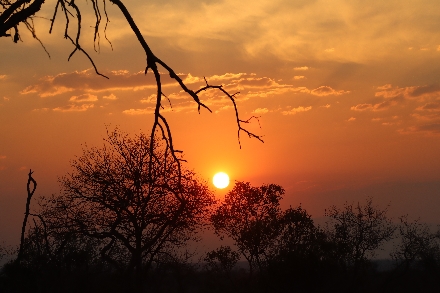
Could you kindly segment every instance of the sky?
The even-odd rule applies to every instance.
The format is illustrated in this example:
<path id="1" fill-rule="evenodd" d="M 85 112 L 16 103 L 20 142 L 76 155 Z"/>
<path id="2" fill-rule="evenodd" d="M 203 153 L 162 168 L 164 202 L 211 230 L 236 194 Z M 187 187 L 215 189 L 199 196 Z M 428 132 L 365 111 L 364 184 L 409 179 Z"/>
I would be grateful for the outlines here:
<path id="1" fill-rule="evenodd" d="M 199 98 L 213 110 L 197 112 L 197 105 L 164 75 L 164 92 L 170 99 L 172 108 L 165 104 L 162 112 L 170 124 L 176 148 L 184 151 L 185 167 L 194 170 L 204 180 L 210 180 L 217 171 L 227 172 L 232 180 L 248 181 L 256 186 L 267 183 L 279 184 L 286 189 L 282 207 L 302 205 L 314 218 L 323 217 L 326 208 L 346 202 L 364 202 L 369 195 L 382 209 L 389 205 L 389 216 L 396 220 L 405 213 L 429 223 L 440 224 L 440 54 L 440 7 L 436 1 L 424 0 L 397 1 L 315 0 L 286 0 L 140 1 L 125 1 L 128 8 L 153 52 L 175 70 L 191 89 L 196 90 L 204 85 L 204 76 L 212 85 L 221 85 L 232 94 L 238 92 L 236 101 L 241 118 L 259 117 L 259 123 L 254 119 L 245 128 L 263 137 L 264 143 L 241 134 L 241 150 L 237 138 L 237 127 L 231 101 L 214 90 L 204 93 Z M 96 74 L 87 58 L 79 52 L 67 61 L 73 46 L 63 37 L 65 21 L 58 15 L 52 35 L 48 33 L 55 2 L 47 0 L 35 21 L 37 33 L 50 55 L 50 59 L 38 42 L 21 27 L 22 42 L 15 44 L 8 38 L 0 38 L 0 242 L 18 243 L 21 223 L 25 207 L 27 174 L 31 168 L 38 185 L 32 208 L 36 208 L 37 197 L 59 192 L 58 178 L 70 171 L 70 162 L 87 146 L 102 146 L 107 129 L 118 128 L 133 135 L 140 132 L 149 133 L 152 123 L 154 80 L 151 73 L 144 76 L 145 55 L 118 8 L 107 3 L 109 21 L 106 33 L 111 45 L 104 38 L 105 17 L 101 25 L 99 50 L 94 51 L 92 7 L 85 2 L 79 4 L 83 15 L 82 45 L 93 59 L 99 71 L 108 76 L 108 80 Z M 217 191 L 220 199 L 227 190 Z"/>

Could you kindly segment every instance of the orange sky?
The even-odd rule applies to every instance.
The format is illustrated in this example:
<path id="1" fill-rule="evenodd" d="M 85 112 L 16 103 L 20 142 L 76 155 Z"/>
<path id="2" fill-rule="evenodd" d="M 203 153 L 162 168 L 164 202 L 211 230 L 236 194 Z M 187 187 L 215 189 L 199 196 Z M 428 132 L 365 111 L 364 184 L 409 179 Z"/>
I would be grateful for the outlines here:
<path id="1" fill-rule="evenodd" d="M 165 92 L 171 99 L 173 109 L 166 107 L 163 111 L 173 131 L 176 148 L 184 150 L 188 165 L 208 181 L 217 170 L 229 173 L 232 180 L 249 181 L 254 184 L 278 183 L 287 189 L 283 206 L 302 204 L 314 217 L 321 217 L 329 205 L 361 200 L 371 195 L 379 205 L 391 204 L 390 215 L 396 217 L 407 213 L 424 221 L 439 223 L 440 187 L 440 7 L 436 1 L 340 1 L 255 0 L 191 1 L 127 1 L 128 7 L 153 51 L 176 71 L 194 91 L 202 86 L 204 76 L 213 84 L 222 84 L 232 93 L 240 91 L 237 102 L 242 118 L 260 116 L 261 129 L 254 121 L 248 129 L 263 136 L 264 144 L 242 135 L 242 150 L 238 145 L 234 114 L 229 101 L 214 91 L 204 94 L 200 97 L 215 112 L 197 114 L 197 106 L 172 83 L 165 78 Z M 23 42 L 15 44 L 8 38 L 0 38 L 0 238 L 8 242 L 17 242 L 25 204 L 27 172 L 31 167 L 38 182 L 37 196 L 58 191 L 57 178 L 69 170 L 69 161 L 81 153 L 82 144 L 100 146 L 106 131 L 105 125 L 116 126 L 127 132 L 150 131 L 153 105 L 150 96 L 154 92 L 153 75 L 144 76 L 145 56 L 116 7 L 109 7 L 110 22 L 108 32 L 114 51 L 105 41 L 101 32 L 101 54 L 93 52 L 92 35 L 84 23 L 83 42 L 101 72 L 109 76 L 109 81 L 96 75 L 85 57 L 78 53 L 67 63 L 67 58 L 72 48 L 63 37 L 62 18 L 57 20 L 57 29 L 48 36 L 48 21 L 37 19 L 37 32 L 51 55 L 51 60 L 29 34 L 22 33 Z M 52 4 L 48 0 L 40 15 L 51 18 Z M 91 14 L 91 8 L 83 4 L 83 9 Z"/>

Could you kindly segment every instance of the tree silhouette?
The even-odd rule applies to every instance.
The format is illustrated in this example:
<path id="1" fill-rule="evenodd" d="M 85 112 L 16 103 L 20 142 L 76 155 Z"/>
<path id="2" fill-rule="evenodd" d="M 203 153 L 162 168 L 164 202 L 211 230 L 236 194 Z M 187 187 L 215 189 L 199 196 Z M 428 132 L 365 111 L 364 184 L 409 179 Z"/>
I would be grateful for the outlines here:
<path id="1" fill-rule="evenodd" d="M 204 260 L 207 264 L 208 270 L 221 274 L 225 274 L 228 278 L 233 268 L 239 260 L 239 254 L 231 249 L 229 246 L 219 246 L 221 247 L 207 253 Z"/>
<path id="2" fill-rule="evenodd" d="M 421 223 L 417 220 L 410 222 L 407 215 L 400 218 L 400 224 L 398 228 L 399 239 L 399 243 L 395 246 L 391 256 L 396 261 L 399 266 L 403 267 L 403 271 L 406 273 L 416 262 L 420 262 L 424 266 L 426 270 L 432 269 L 432 267 L 440 267 L 440 232 L 435 233 L 431 232 L 427 224 Z"/>
<path id="3" fill-rule="evenodd" d="M 72 162 L 73 171 L 60 179 L 62 193 L 43 200 L 41 215 L 53 235 L 63 235 L 69 237 L 80 235 L 99 240 L 101 257 L 116 268 L 122 268 L 130 272 L 134 270 L 140 281 L 142 272 L 149 268 L 157 254 L 169 247 L 177 247 L 189 240 L 204 222 L 209 208 L 214 202 L 213 196 L 206 185 L 198 180 L 194 172 L 186 170 L 180 171 L 169 150 L 163 150 L 163 146 L 156 141 L 151 155 L 149 138 L 143 134 L 132 138 L 116 129 L 108 134 L 104 148 L 85 148 L 82 155 Z"/>
<path id="4" fill-rule="evenodd" d="M 269 257 L 280 231 L 279 220 L 281 213 L 279 202 L 285 190 L 280 186 L 275 184 L 263 185 L 260 187 L 253 187 L 247 182 L 236 182 L 234 188 L 226 195 L 223 203 L 219 206 L 211 217 L 211 221 L 214 227 L 216 234 L 220 236 L 227 236 L 233 239 L 239 251 L 249 263 L 251 276 L 256 266 L 261 271 Z"/>
<path id="5" fill-rule="evenodd" d="M 381 209 L 373 205 L 372 199 L 370 197 L 363 206 L 359 203 L 355 206 L 346 202 L 342 209 L 333 206 L 326 212 L 326 216 L 330 217 L 330 221 L 329 234 L 332 239 L 337 245 L 339 254 L 348 266 L 353 268 L 356 276 L 368 261 L 368 256 L 372 256 L 377 249 L 385 242 L 392 239 L 396 227 L 386 215 L 387 209 Z"/>

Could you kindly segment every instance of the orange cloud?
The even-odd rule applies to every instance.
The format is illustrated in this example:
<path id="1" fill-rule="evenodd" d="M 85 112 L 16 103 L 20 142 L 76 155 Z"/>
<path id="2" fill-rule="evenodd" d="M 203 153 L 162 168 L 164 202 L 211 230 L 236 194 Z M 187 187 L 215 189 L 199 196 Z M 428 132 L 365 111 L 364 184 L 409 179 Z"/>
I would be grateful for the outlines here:
<path id="1" fill-rule="evenodd" d="M 436 112 L 440 111 L 440 103 L 432 102 L 431 103 L 427 103 L 424 105 L 417 108 L 416 109 L 416 110 L 421 111 Z"/>
<path id="2" fill-rule="evenodd" d="M 350 91 L 338 90 L 340 91 L 335 90 L 332 88 L 328 86 L 321 86 L 315 89 L 314 89 L 310 92 L 312 95 L 321 96 L 336 95 L 336 96 L 344 94 L 350 93 Z"/>
<path id="3" fill-rule="evenodd" d="M 222 75 L 215 75 L 208 77 L 207 78 L 208 82 L 217 81 L 222 81 L 235 79 L 239 79 L 243 77 L 250 76 L 254 76 L 257 74 L 251 73 L 252 74 L 240 73 L 226 73 Z"/>
<path id="4" fill-rule="evenodd" d="M 94 72 L 90 70 L 85 70 L 83 71 L 77 71 L 70 73 L 63 73 L 53 76 L 47 76 L 41 79 L 39 83 L 27 87 L 20 92 L 22 94 L 36 93 L 41 97 L 53 96 L 68 92 L 75 90 L 81 90 L 87 92 L 98 92 L 110 90 L 140 90 L 148 88 L 153 88 L 156 86 L 156 82 L 152 74 L 145 76 L 144 72 L 130 73 L 124 70 L 114 71 L 105 74 L 110 78 L 108 79 L 99 76 Z M 166 74 L 162 74 L 161 77 L 162 85 L 165 86 L 177 84 Z M 178 74 L 180 78 L 185 80 L 189 83 L 197 80 L 189 75 L 182 74 Z"/>
<path id="5" fill-rule="evenodd" d="M 386 101 L 379 103 L 372 105 L 374 104 L 359 104 L 355 106 L 353 106 L 349 109 L 356 111 L 367 111 L 365 110 L 374 111 L 381 111 L 389 109 L 389 107 L 393 106 L 397 104 L 395 101 Z"/>
<path id="6" fill-rule="evenodd" d="M 300 106 L 296 108 L 292 108 L 291 110 L 287 111 L 283 111 L 282 114 L 285 115 L 294 115 L 301 112 L 306 112 L 311 110 L 312 108 L 312 106 L 304 107 Z"/>
<path id="7" fill-rule="evenodd" d="M 266 108 L 258 108 L 254 110 L 253 113 L 258 114 L 264 114 L 269 112 L 270 111 Z"/>
<path id="8" fill-rule="evenodd" d="M 66 105 L 68 106 L 54 108 L 53 111 L 64 112 L 81 112 L 86 111 L 94 107 L 94 104 L 84 104 L 79 106 L 75 105 Z"/>
<path id="9" fill-rule="evenodd" d="M 440 123 L 429 123 L 431 124 L 426 124 L 422 125 L 407 127 L 409 128 L 399 130 L 400 133 L 403 134 L 419 133 L 423 133 L 427 135 L 431 135 L 435 136 L 440 135 Z"/>
<path id="10" fill-rule="evenodd" d="M 377 88 L 379 91 L 375 93 L 375 96 L 390 99 L 400 98 L 413 99 L 418 99 L 420 100 L 440 97 L 440 86 L 436 84 L 432 85 L 416 86 L 405 87 L 401 88 L 397 86 L 393 88 L 390 84 L 386 84 L 386 85 L 378 87 Z"/>
<path id="11" fill-rule="evenodd" d="M 303 67 L 295 67 L 294 70 L 299 71 L 305 71 L 309 69 L 309 67 L 305 66 L 301 66 Z"/>
<path id="12" fill-rule="evenodd" d="M 98 100 L 97 96 L 95 95 L 90 94 L 86 93 L 88 94 L 84 94 L 77 96 L 73 96 L 68 100 L 71 102 L 77 103 L 90 102 L 94 102 Z"/>
<path id="13" fill-rule="evenodd" d="M 103 96 L 103 99 L 112 100 L 117 100 L 117 97 L 113 94 L 111 94 L 107 96 Z"/>

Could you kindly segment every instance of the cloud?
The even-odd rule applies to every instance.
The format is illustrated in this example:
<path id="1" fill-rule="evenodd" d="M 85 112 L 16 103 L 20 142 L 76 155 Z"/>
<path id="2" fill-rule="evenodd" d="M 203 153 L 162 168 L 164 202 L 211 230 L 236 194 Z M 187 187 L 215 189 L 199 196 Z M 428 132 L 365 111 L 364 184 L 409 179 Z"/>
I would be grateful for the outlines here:
<path id="1" fill-rule="evenodd" d="M 332 88 L 328 86 L 321 86 L 315 89 L 314 89 L 310 92 L 312 95 L 321 96 L 336 95 L 336 96 L 344 94 L 350 93 L 350 91 L 338 90 L 340 91 L 335 90 Z"/>
<path id="2" fill-rule="evenodd" d="M 0 80 L 6 79 L 7 75 L 0 75 Z"/>
<path id="3" fill-rule="evenodd" d="M 304 79 L 306 77 L 304 76 L 294 76 L 293 79 L 296 80 Z"/>
<path id="4" fill-rule="evenodd" d="M 69 100 L 70 102 L 79 103 L 90 102 L 94 102 L 98 100 L 97 96 L 95 95 L 90 94 L 86 93 L 78 96 L 72 96 Z"/>
<path id="5" fill-rule="evenodd" d="M 436 112 L 440 111 L 440 103 L 432 102 L 431 103 L 427 103 L 424 105 L 417 108 L 416 109 L 416 110 L 421 111 Z"/>
<path id="6" fill-rule="evenodd" d="M 296 108 L 292 108 L 291 110 L 287 111 L 283 111 L 282 114 L 285 115 L 294 115 L 301 112 L 306 112 L 312 109 L 312 106 L 304 107 L 300 106 Z"/>
<path id="7" fill-rule="evenodd" d="M 431 123 L 429 124 L 425 124 L 416 126 L 412 126 L 405 129 L 400 129 L 398 133 L 405 134 L 420 133 L 432 136 L 436 136 L 440 135 L 440 123 Z"/>
<path id="8" fill-rule="evenodd" d="M 0 161 L 2 159 L 6 159 L 6 156 L 4 155 L 0 155 Z"/>
<path id="9" fill-rule="evenodd" d="M 420 86 L 398 87 L 399 86 L 393 87 L 389 84 L 378 87 L 377 88 L 378 91 L 375 94 L 376 97 L 382 97 L 388 99 L 404 98 L 409 99 L 417 99 L 421 101 L 427 99 L 440 97 L 440 86 L 436 84 Z"/>
<path id="10" fill-rule="evenodd" d="M 416 119 L 421 121 L 430 122 L 440 120 L 440 115 L 437 113 L 432 113 L 423 115 L 416 113 L 410 115 Z"/>
<path id="11" fill-rule="evenodd" d="M 51 109 L 47 108 L 37 108 L 32 110 L 34 112 L 47 112 Z"/>
<path id="12" fill-rule="evenodd" d="M 166 113 L 171 112 L 176 113 L 186 111 L 194 112 L 193 111 L 197 110 L 197 108 L 196 104 L 188 102 L 184 102 L 186 103 L 182 103 L 175 105 L 173 105 L 171 109 L 171 107 L 167 107 L 161 110 L 161 113 Z M 135 109 L 133 108 L 125 110 L 122 111 L 123 114 L 132 116 L 141 115 L 153 114 L 155 111 L 155 107 L 148 107 L 144 108 L 139 108 Z"/>
<path id="13" fill-rule="evenodd" d="M 335 48 L 330 48 L 323 50 L 328 53 L 331 53 L 335 51 Z"/>
<path id="14" fill-rule="evenodd" d="M 155 104 L 157 99 L 157 95 L 156 94 L 152 94 L 147 97 L 140 100 L 141 103 L 148 104 Z"/>
<path id="15" fill-rule="evenodd" d="M 351 122 L 352 122 L 356 120 L 356 118 L 355 117 L 351 117 L 346 121 Z"/>
<path id="16" fill-rule="evenodd" d="M 241 89 L 252 88 L 272 88 L 289 87 L 289 85 L 283 85 L 278 83 L 278 82 L 271 78 L 267 77 L 248 77 L 246 78 L 242 78 L 235 80 L 229 84 L 228 83 L 228 87 L 232 87 L 232 85 L 239 90 Z"/>
<path id="17" fill-rule="evenodd" d="M 396 105 L 398 103 L 394 101 L 385 101 L 380 103 L 374 104 L 359 104 L 355 106 L 353 106 L 349 109 L 356 111 L 367 111 L 365 110 L 374 111 L 381 111 L 389 109 L 392 106 Z"/>
<path id="18" fill-rule="evenodd" d="M 134 108 L 122 111 L 123 114 L 130 115 L 140 115 L 153 114 L 154 112 L 154 108 L 136 109 L 132 109 Z"/>
<path id="19" fill-rule="evenodd" d="M 103 96 L 103 99 L 112 100 L 117 100 L 118 99 L 113 93 L 107 96 Z"/>
<path id="20" fill-rule="evenodd" d="M 94 104 L 85 104 L 81 105 L 66 105 L 68 106 L 54 108 L 53 111 L 64 112 L 81 112 L 86 111 L 94 107 Z"/>
<path id="21" fill-rule="evenodd" d="M 239 79 L 243 77 L 250 76 L 254 76 L 257 74 L 251 73 L 250 75 L 245 73 L 226 73 L 222 75 L 214 75 L 207 78 L 208 82 L 217 81 L 225 81 L 235 79 Z"/>
<path id="22" fill-rule="evenodd" d="M 89 70 L 70 72 L 72 73 L 63 73 L 53 76 L 46 76 L 40 79 L 38 83 L 27 87 L 19 93 L 24 94 L 36 93 L 41 97 L 46 97 L 58 95 L 76 90 L 80 90 L 86 92 L 99 92 L 113 90 L 139 90 L 156 87 L 156 82 L 152 74 L 145 76 L 144 72 L 131 73 L 125 70 L 112 71 L 104 73 L 110 78 L 108 79 L 98 75 L 93 71 Z M 162 86 L 177 85 L 175 81 L 170 78 L 168 74 L 161 74 Z M 177 75 L 189 84 L 198 80 L 189 75 L 181 74 Z"/>
<path id="23" fill-rule="evenodd" d="M 323 106 L 319 106 L 322 107 L 327 108 L 327 109 L 331 107 L 331 105 L 329 104 L 327 104 Z"/>
<path id="24" fill-rule="evenodd" d="M 258 108 L 254 110 L 253 113 L 258 114 L 264 114 L 269 112 L 270 111 L 266 108 Z"/>
<path id="25" fill-rule="evenodd" d="M 288 93 L 310 93 L 310 89 L 309 91 L 306 87 L 284 87 L 280 88 L 270 88 L 258 91 L 250 91 L 247 93 L 242 96 L 244 96 L 243 100 L 244 100 L 255 97 L 266 97 L 274 95 L 278 95 Z"/>
<path id="26" fill-rule="evenodd" d="M 226 110 L 234 108 L 230 105 L 225 105 L 227 106 L 223 106 L 216 110 L 215 112 L 216 114 L 220 112 Z"/>
<path id="27" fill-rule="evenodd" d="M 436 84 L 432 84 L 434 85 L 427 85 L 423 86 L 411 87 L 411 89 L 412 90 L 408 91 L 410 97 L 419 97 L 424 96 L 435 97 L 440 96 L 440 86 Z"/>
<path id="28" fill-rule="evenodd" d="M 373 106 L 372 104 L 359 104 L 355 106 L 353 106 L 349 109 L 356 111 L 361 111 L 370 110 L 374 107 Z"/>
<path id="29" fill-rule="evenodd" d="M 299 71 L 305 71 L 309 69 L 309 67 L 305 66 L 301 66 L 303 67 L 295 67 L 294 70 Z"/>

